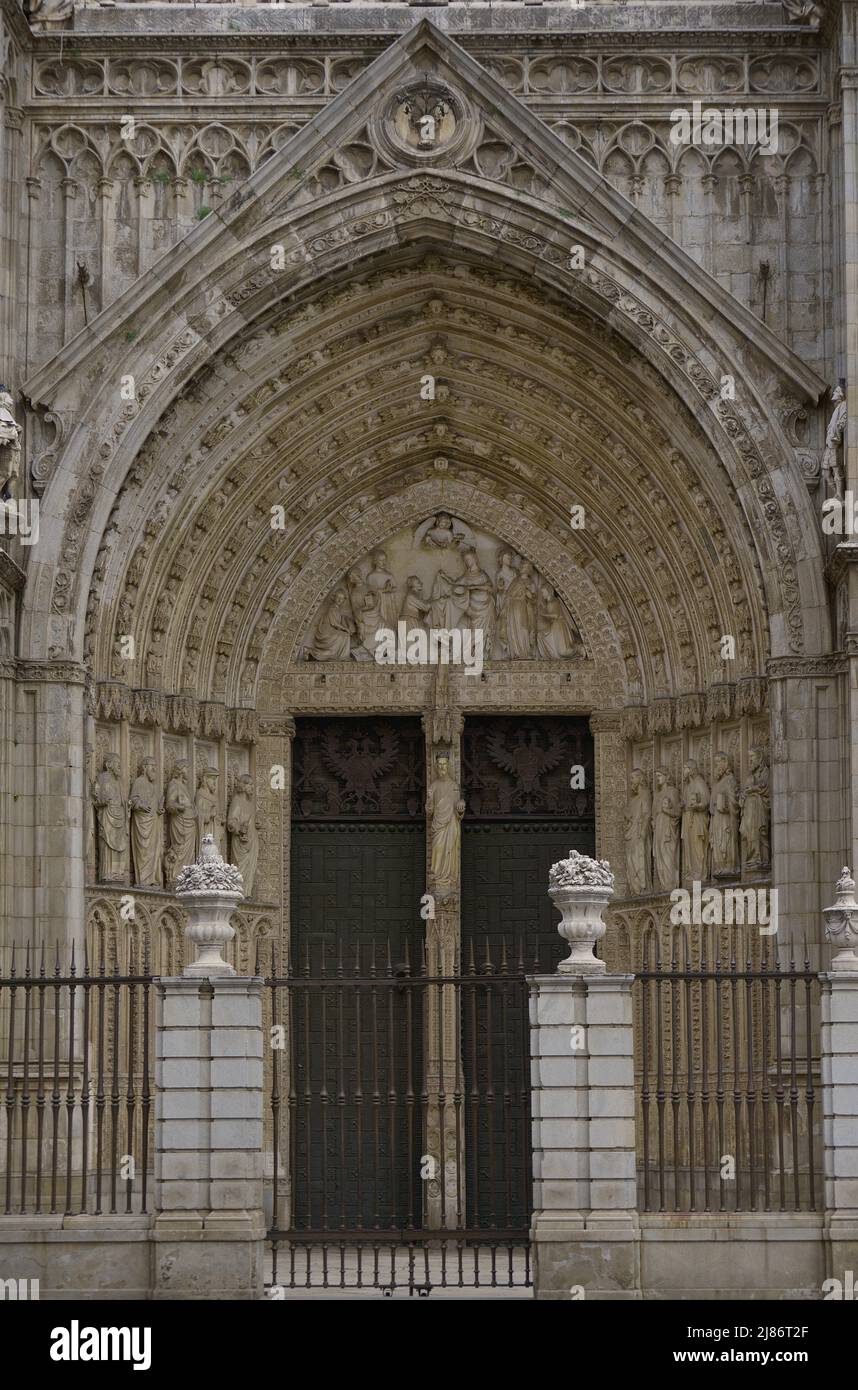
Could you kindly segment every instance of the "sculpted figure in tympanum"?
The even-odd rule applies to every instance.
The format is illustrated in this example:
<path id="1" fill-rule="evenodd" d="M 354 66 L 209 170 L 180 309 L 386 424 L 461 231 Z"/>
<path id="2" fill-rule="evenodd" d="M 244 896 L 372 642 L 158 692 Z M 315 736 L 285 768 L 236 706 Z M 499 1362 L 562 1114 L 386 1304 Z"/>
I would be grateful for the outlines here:
<path id="1" fill-rule="evenodd" d="M 350 569 L 324 602 L 303 643 L 303 658 L 315 661 L 376 659 L 381 630 L 395 632 L 400 621 L 409 629 L 459 630 L 482 633 L 482 650 L 486 660 L 562 660 L 584 656 L 584 646 L 574 622 L 556 591 L 528 560 L 443 511 L 428 518 L 412 531 L 401 532 Z"/>

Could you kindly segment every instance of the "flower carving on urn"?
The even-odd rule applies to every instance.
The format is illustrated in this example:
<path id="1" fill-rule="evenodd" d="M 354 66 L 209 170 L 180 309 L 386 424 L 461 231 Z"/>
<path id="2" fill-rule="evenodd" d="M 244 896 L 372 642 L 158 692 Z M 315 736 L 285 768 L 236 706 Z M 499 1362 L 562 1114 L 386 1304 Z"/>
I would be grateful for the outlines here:
<path id="1" fill-rule="evenodd" d="M 562 916 L 557 930 L 570 947 L 570 955 L 557 966 L 559 973 L 582 974 L 604 974 L 606 969 L 605 963 L 595 956 L 595 946 L 604 936 L 607 928 L 601 914 L 614 892 L 614 876 L 607 860 L 595 860 L 572 849 L 568 857 L 552 865 L 549 874 L 549 895 Z"/>
<path id="2" fill-rule="evenodd" d="M 213 835 L 207 834 L 203 839 L 199 856 L 195 863 L 184 867 L 177 877 L 175 891 L 189 918 L 184 935 L 196 946 L 196 959 L 184 969 L 183 975 L 193 977 L 235 976 L 236 972 L 221 956 L 221 948 L 234 938 L 235 932 L 228 919 L 244 895 L 243 878 L 238 868 L 224 861 L 218 852 Z"/>
<path id="3" fill-rule="evenodd" d="M 844 867 L 837 883 L 834 903 L 823 911 L 826 939 L 839 949 L 830 964 L 831 971 L 848 971 L 858 973 L 858 955 L 854 949 L 858 944 L 858 903 L 855 898 L 855 882 L 848 867 Z"/>

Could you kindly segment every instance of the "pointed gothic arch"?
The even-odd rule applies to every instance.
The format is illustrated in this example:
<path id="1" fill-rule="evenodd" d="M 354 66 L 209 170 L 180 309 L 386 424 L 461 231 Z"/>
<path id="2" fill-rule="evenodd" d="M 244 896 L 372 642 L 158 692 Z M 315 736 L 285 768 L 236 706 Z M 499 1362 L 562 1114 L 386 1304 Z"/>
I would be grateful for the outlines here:
<path id="1" fill-rule="evenodd" d="M 32 654 L 81 656 L 91 580 L 114 508 L 143 451 L 155 440 L 168 443 L 176 406 L 203 373 L 224 374 L 232 351 L 263 316 L 318 302 L 319 297 L 433 246 L 464 265 L 489 257 L 494 271 L 608 328 L 664 381 L 725 471 L 755 547 L 765 590 L 771 654 L 811 650 L 825 639 L 824 603 L 816 534 L 787 423 L 822 392 L 822 384 L 762 326 L 455 44 L 424 21 L 396 42 L 230 197 L 28 382 L 27 395 L 60 415 L 79 402 L 78 418 L 54 467 L 43 501 L 42 544 L 23 606 L 22 643 Z M 457 118 L 447 148 L 425 153 L 397 142 L 398 96 L 427 79 L 448 94 Z M 133 378 L 135 399 L 121 400 L 119 378 Z M 583 247 L 583 268 L 570 268 L 572 245 Z M 272 268 L 272 246 L 283 247 L 284 271 Z M 153 499 L 148 524 L 157 526 L 163 497 Z M 736 380 L 735 402 L 721 390 L 724 376 Z M 491 161 L 479 151 L 487 142 L 495 153 Z"/>

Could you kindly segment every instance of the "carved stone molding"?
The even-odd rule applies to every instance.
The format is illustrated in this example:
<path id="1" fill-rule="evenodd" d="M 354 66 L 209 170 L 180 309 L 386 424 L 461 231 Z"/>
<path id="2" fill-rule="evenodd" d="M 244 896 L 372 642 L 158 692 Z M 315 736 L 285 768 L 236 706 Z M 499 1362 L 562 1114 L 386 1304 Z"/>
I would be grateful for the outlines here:
<path id="1" fill-rule="evenodd" d="M 589 720 L 591 732 L 595 735 L 621 732 L 623 716 L 622 711 L 600 711 L 591 714 Z"/>
<path id="2" fill-rule="evenodd" d="M 18 659 L 15 664 L 17 679 L 21 682 L 40 682 L 64 684 L 85 685 L 88 679 L 88 673 L 82 664 L 66 660 L 28 660 Z"/>
<path id="3" fill-rule="evenodd" d="M 617 716 L 622 732 L 627 739 L 636 740 L 656 734 L 665 734 L 698 728 L 710 723 L 728 720 L 735 715 L 758 715 L 768 708 L 767 678 L 763 677 L 747 677 L 735 683 L 723 682 L 714 685 L 706 692 L 693 692 L 670 699 L 665 698 L 654 701 L 650 706 L 627 707 Z"/>
<path id="4" fill-rule="evenodd" d="M 844 673 L 847 669 L 847 661 L 842 653 L 801 658 L 783 657 L 771 659 L 767 664 L 767 672 L 769 680 L 781 680 L 791 678 L 804 678 L 818 676 L 832 676 Z"/>
<path id="5" fill-rule="evenodd" d="M 266 715 L 259 718 L 258 725 L 258 733 L 260 737 L 273 737 L 282 736 L 294 740 L 296 733 L 296 722 L 292 715 L 285 714 L 281 715 Z"/>
<path id="6" fill-rule="evenodd" d="M 132 689 L 120 683 L 101 683 L 91 685 L 88 699 L 89 711 L 95 718 L 111 721 L 131 721 L 142 726 L 161 726 L 173 732 L 189 732 L 202 737 L 231 739 L 240 743 L 255 743 L 258 737 L 258 720 L 255 710 L 227 707 L 216 702 L 198 700 L 193 697 L 170 695 L 155 691 Z"/>

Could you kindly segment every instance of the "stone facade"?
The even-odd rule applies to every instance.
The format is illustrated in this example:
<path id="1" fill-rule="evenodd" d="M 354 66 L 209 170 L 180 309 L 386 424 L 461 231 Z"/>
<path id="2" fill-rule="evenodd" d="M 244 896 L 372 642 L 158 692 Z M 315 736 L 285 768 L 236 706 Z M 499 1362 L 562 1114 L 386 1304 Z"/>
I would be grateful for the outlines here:
<path id="1" fill-rule="evenodd" d="M 848 404 L 850 101 L 849 5 L 794 21 L 780 4 L 593 6 L 432 7 L 430 16 L 407 6 L 41 6 L 28 20 L 9 0 L 4 7 L 0 364 L 22 440 L 17 496 L 41 504 L 39 541 L 8 538 L 3 574 L 7 781 L 7 939 L 83 937 L 85 921 L 106 923 L 116 886 L 135 887 L 156 956 L 180 912 L 171 890 L 185 832 L 199 844 L 201 787 L 223 850 L 239 780 L 253 872 L 254 921 L 286 943 L 283 846 L 288 786 L 271 795 L 266 729 L 307 710 L 429 712 L 437 701 L 431 669 L 382 669 L 352 660 L 304 661 L 331 597 L 372 551 L 430 532 L 439 514 L 535 572 L 574 642 L 534 639 L 526 668 L 498 638 L 483 681 L 452 671 L 443 696 L 452 709 L 588 713 L 612 728 L 599 736 L 599 848 L 617 868 L 620 902 L 643 896 L 656 913 L 672 869 L 662 840 L 637 853 L 627 817 L 632 780 L 656 797 L 658 768 L 683 805 L 688 763 L 711 790 L 720 752 L 741 795 L 757 766 L 768 770 L 767 824 L 749 848 L 735 807 L 735 846 L 713 874 L 780 885 L 782 932 L 815 936 L 824 891 L 854 843 L 847 723 L 852 546 L 821 528 L 824 495 L 854 475 Z M 676 109 L 695 104 L 778 119 L 777 149 L 673 139 Z M 98 829 L 113 814 L 92 799 L 107 758 L 116 758 L 116 849 L 102 872 Z M 419 120 L 441 110 L 437 140 L 421 143 Z M 128 804 L 148 779 L 152 805 Z M 846 403 L 826 402 L 842 376 Z M 683 849 L 677 882 L 695 865 Z"/>
<path id="2" fill-rule="evenodd" d="M 596 849 L 617 875 L 604 954 L 614 975 L 635 968 L 648 930 L 668 935 L 669 891 L 694 881 L 778 889 L 780 944 L 804 941 L 819 964 L 821 911 L 843 862 L 858 863 L 858 778 L 854 775 L 858 546 L 824 525 L 823 504 L 858 492 L 856 208 L 858 204 L 857 4 L 706 3 L 434 5 L 81 4 L 0 2 L 0 370 L 0 452 L 7 495 L 0 563 L 0 945 L 46 939 L 182 973 L 186 916 L 174 879 L 208 835 L 244 869 L 246 891 L 225 956 L 240 974 L 252 974 L 258 948 L 288 949 L 291 741 L 300 715 L 421 714 L 430 782 L 442 757 L 461 786 L 459 736 L 468 713 L 585 714 L 596 741 Z M 360 617 L 400 619 L 407 596 L 418 627 L 449 600 L 455 623 L 493 633 L 482 675 L 421 664 L 380 666 L 361 637 Z M 675 115 L 695 105 L 777 122 L 777 146 L 674 140 Z M 454 964 L 458 926 L 458 843 L 449 831 L 437 934 Z M 510 583 L 522 616 L 511 639 L 503 611 Z M 469 548 L 486 583 L 467 584 Z"/>

